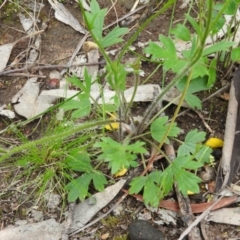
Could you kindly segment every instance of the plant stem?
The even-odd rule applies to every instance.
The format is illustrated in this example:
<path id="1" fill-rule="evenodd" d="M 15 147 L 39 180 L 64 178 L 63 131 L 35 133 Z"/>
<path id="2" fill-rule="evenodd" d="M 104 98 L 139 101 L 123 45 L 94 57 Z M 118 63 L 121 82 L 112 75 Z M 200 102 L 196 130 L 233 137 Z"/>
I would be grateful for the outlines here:
<path id="1" fill-rule="evenodd" d="M 164 135 L 162 142 L 161 141 L 158 148 L 161 149 L 161 148 L 165 142 L 166 139 L 169 134 L 170 131 L 176 119 L 183 102 L 185 98 L 187 91 L 189 87 L 192 76 L 192 71 L 191 71 L 187 79 L 187 81 L 183 92 L 179 101 L 179 103 L 175 111 L 172 119 L 165 134 Z"/>
<path id="2" fill-rule="evenodd" d="M 0 157 L 0 162 L 1 162 L 14 154 L 18 153 L 22 151 L 37 145 L 53 141 L 56 139 L 60 138 L 64 139 L 83 130 L 87 129 L 101 125 L 104 125 L 109 124 L 114 122 L 114 120 L 106 120 L 104 121 L 100 120 L 102 121 L 97 121 L 84 124 L 81 124 L 81 125 L 66 131 L 49 136 L 44 137 L 40 139 L 34 141 L 30 141 L 20 146 L 16 147 L 12 149 L 8 152 L 4 154 Z"/>
<path id="3" fill-rule="evenodd" d="M 148 120 L 160 100 L 169 90 L 172 87 L 181 79 L 186 75 L 186 72 L 190 72 L 189 71 L 199 60 L 201 58 L 205 43 L 207 36 L 208 36 L 211 22 L 212 10 L 212 0 L 208 0 L 208 10 L 206 26 L 202 39 L 200 39 L 200 44 L 199 48 L 197 48 L 195 52 L 191 62 L 176 76 L 175 77 L 169 84 L 157 97 L 151 104 L 145 113 L 143 117 L 143 119 L 139 125 L 136 130 L 136 134 L 142 133 L 149 125 Z"/>

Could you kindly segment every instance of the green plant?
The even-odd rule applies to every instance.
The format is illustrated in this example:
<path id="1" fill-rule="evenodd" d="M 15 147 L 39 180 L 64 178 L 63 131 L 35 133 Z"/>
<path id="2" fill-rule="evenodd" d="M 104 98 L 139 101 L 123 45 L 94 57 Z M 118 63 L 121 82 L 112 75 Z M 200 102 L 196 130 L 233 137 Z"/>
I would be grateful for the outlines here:
<path id="1" fill-rule="evenodd" d="M 125 140 L 122 144 L 115 141 L 109 137 L 103 137 L 102 139 L 101 137 L 101 142 L 96 142 L 93 147 L 100 147 L 102 152 L 98 157 L 99 160 L 102 160 L 109 163 L 108 165 L 111 170 L 111 174 L 115 174 L 124 168 L 135 167 L 138 165 L 136 161 L 137 157 L 136 154 L 141 153 L 146 153 L 146 150 L 142 146 L 146 143 L 140 142 L 138 141 L 133 144 L 129 144 L 129 141 Z"/>
<path id="2" fill-rule="evenodd" d="M 38 187 L 42 193 L 51 183 L 52 187 L 56 186 L 55 179 L 59 177 L 56 182 L 61 184 L 60 188 L 64 194 L 68 193 L 68 201 L 83 200 L 91 193 L 89 189 L 92 185 L 97 191 L 102 191 L 108 182 L 106 176 L 110 171 L 113 175 L 125 168 L 136 167 L 138 156 L 146 152 L 145 142 L 138 140 L 142 135 L 151 143 L 153 139 L 157 144 L 157 150 L 161 151 L 163 144 L 167 144 L 172 140 L 180 144 L 176 159 L 172 160 L 165 156 L 168 165 L 161 171 L 154 171 L 144 176 L 135 177 L 130 184 L 130 193 L 138 193 L 143 190 L 143 196 L 145 203 L 157 206 L 160 199 L 167 195 L 176 181 L 180 191 L 185 195 L 190 191 L 199 192 L 198 183 L 202 180 L 196 176 L 196 171 L 209 161 L 211 150 L 202 144 L 205 139 L 205 133 L 193 130 L 188 133 L 183 142 L 177 139 L 180 132 L 176 122 L 177 115 L 184 100 L 193 108 L 201 109 L 201 100 L 194 94 L 200 91 L 210 89 L 216 82 L 217 54 L 210 59 L 209 55 L 224 52 L 231 55 L 234 60 L 240 56 L 238 48 L 230 53 L 234 43 L 230 41 L 223 40 L 219 42 L 214 42 L 212 46 L 204 47 L 207 37 L 212 36 L 221 28 L 223 20 L 221 16 L 224 11 L 229 11 L 229 2 L 233 5 L 232 0 L 225 1 L 223 5 L 216 10 L 213 0 L 199 1 L 199 19 L 195 20 L 187 13 L 185 24 L 178 24 L 169 30 L 169 36 L 159 35 L 159 44 L 152 42 L 144 49 L 144 53 L 152 55 L 149 61 L 161 66 L 165 76 L 170 73 L 174 75 L 170 83 L 166 84 L 163 90 L 150 105 L 143 115 L 143 120 L 128 134 L 124 136 L 120 124 L 119 134 L 116 139 L 110 134 L 106 134 L 104 126 L 115 121 L 129 123 L 133 101 L 139 82 L 140 58 L 132 65 L 134 78 L 134 88 L 133 95 L 128 103 L 124 97 L 127 73 L 121 59 L 136 36 L 153 19 L 170 7 L 175 1 L 170 0 L 156 13 L 139 28 L 136 33 L 123 47 L 118 57 L 113 61 L 106 53 L 106 48 L 122 42 L 122 36 L 128 32 L 127 28 L 116 27 L 104 35 L 104 20 L 107 9 L 100 9 L 99 5 L 96 0 L 92 0 L 90 4 L 91 12 L 85 12 L 80 4 L 83 15 L 90 34 L 97 45 L 106 62 L 106 70 L 105 79 L 115 93 L 113 100 L 117 116 L 115 120 L 106 120 L 109 107 L 104 100 L 104 90 L 99 93 L 103 104 L 98 104 L 91 96 L 91 87 L 94 82 L 85 68 L 83 81 L 75 77 L 67 78 L 69 82 L 80 90 L 75 99 L 69 99 L 63 102 L 60 107 L 67 111 L 71 111 L 71 117 L 67 119 L 75 123 L 77 118 L 86 121 L 82 125 L 65 127 L 51 134 L 31 142 L 27 140 L 21 145 L 0 154 L 0 162 L 16 154 L 22 155 L 16 163 L 27 170 L 23 173 L 30 179 L 33 172 L 39 173 L 40 179 Z M 157 104 L 170 88 L 176 86 L 181 92 L 179 103 L 171 120 L 164 116 L 159 117 L 159 113 L 153 117 L 153 113 Z M 176 47 L 176 38 L 186 42 L 190 42 L 190 48 L 178 53 Z M 186 27 L 186 23 L 192 26 L 193 33 Z M 93 122 L 89 120 L 90 115 L 96 118 Z M 207 15 L 203 13 L 203 9 L 207 9 Z M 151 132 L 146 132 L 149 127 Z"/>
<path id="3" fill-rule="evenodd" d="M 205 146 L 200 143 L 205 140 L 206 132 L 199 132 L 196 130 L 191 130 L 187 135 L 184 142 L 181 142 L 182 145 L 179 148 L 177 152 L 177 157 L 172 161 L 166 156 L 169 164 L 167 168 L 162 171 L 155 171 L 146 176 L 141 176 L 134 178 L 130 184 L 131 186 L 129 190 L 130 194 L 136 194 L 143 190 L 143 198 L 145 203 L 157 207 L 159 203 L 159 200 L 166 196 L 172 189 L 174 182 L 176 182 L 180 191 L 185 195 L 190 191 L 195 193 L 199 193 L 199 188 L 198 184 L 202 180 L 196 176 L 195 171 L 201 167 L 206 163 L 210 162 L 211 149 Z M 156 133 L 156 129 L 152 129 L 152 134 L 153 138 Z"/>

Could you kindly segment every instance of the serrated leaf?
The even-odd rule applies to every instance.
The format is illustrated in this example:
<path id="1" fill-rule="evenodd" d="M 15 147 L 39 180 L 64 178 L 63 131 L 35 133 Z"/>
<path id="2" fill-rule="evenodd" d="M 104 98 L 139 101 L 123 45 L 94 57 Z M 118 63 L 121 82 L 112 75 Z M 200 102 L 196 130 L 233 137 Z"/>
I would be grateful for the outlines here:
<path id="1" fill-rule="evenodd" d="M 186 93 L 185 100 L 191 108 L 194 108 L 192 109 L 196 108 L 200 110 L 202 109 L 202 101 L 196 96 L 192 94 L 188 93 L 187 95 Z"/>
<path id="2" fill-rule="evenodd" d="M 75 86 L 81 89 L 81 90 L 89 95 L 90 93 L 92 83 L 92 79 L 90 74 L 89 76 L 87 69 L 85 67 L 84 69 L 84 84 L 78 77 L 74 76 L 70 77 L 72 78 L 67 78 L 67 81 L 71 83 Z"/>
<path id="3" fill-rule="evenodd" d="M 141 147 L 142 143 L 140 142 L 135 145 L 133 144 L 122 144 L 115 141 L 109 137 L 105 137 L 101 138 L 102 142 L 98 142 L 94 144 L 94 147 L 101 147 L 102 149 L 102 153 L 98 157 L 99 160 L 102 160 L 109 163 L 108 166 L 111 170 L 111 174 L 115 174 L 124 168 L 128 169 L 130 166 L 136 165 L 134 163 L 136 159 L 136 154 L 134 153 L 138 153 L 145 152 L 145 149 Z M 134 146 L 136 147 L 131 147 Z"/>
<path id="4" fill-rule="evenodd" d="M 102 35 L 104 23 L 104 18 L 106 14 L 107 10 L 108 9 L 100 9 L 98 2 L 96 0 L 92 0 L 90 3 L 90 6 L 91 12 L 86 12 L 85 15 L 87 19 L 88 23 L 89 23 L 93 33 L 98 40 L 100 40 L 102 39 Z"/>
<path id="5" fill-rule="evenodd" d="M 167 51 L 169 55 L 168 54 L 168 58 L 172 58 L 173 59 L 177 58 L 176 50 L 175 45 L 173 41 L 170 37 L 166 37 L 166 36 L 160 34 L 159 37 L 160 42 L 161 42 Z"/>
<path id="6" fill-rule="evenodd" d="M 152 42 L 149 43 L 149 44 L 144 50 L 145 53 L 151 54 L 153 59 L 159 58 L 161 59 L 168 60 L 168 61 L 177 59 L 176 49 L 174 44 L 171 38 L 163 35 L 159 35 L 159 39 L 163 46 L 162 48 L 159 44 Z"/>
<path id="7" fill-rule="evenodd" d="M 199 162 L 195 162 L 197 161 L 193 160 L 193 156 L 191 155 L 189 155 L 185 156 L 187 155 L 183 156 L 180 156 L 174 159 L 174 165 L 176 165 L 180 168 L 182 168 L 192 170 L 197 170 L 198 168 L 203 166 L 203 164 Z"/>
<path id="8" fill-rule="evenodd" d="M 203 164 L 199 162 L 195 161 L 190 161 L 184 165 L 184 168 L 187 169 L 192 170 L 196 170 L 203 166 Z"/>
<path id="9" fill-rule="evenodd" d="M 144 52 L 152 55 L 152 58 L 157 59 L 168 58 L 169 55 L 167 50 L 159 46 L 160 45 L 154 42 L 150 42 L 148 46 L 144 49 Z"/>
<path id="10" fill-rule="evenodd" d="M 160 190 L 153 181 L 149 178 L 147 178 L 145 183 L 144 188 L 143 199 L 145 204 L 151 205 L 155 207 L 157 207 L 159 204 L 159 190 Z"/>
<path id="11" fill-rule="evenodd" d="M 211 152 L 212 154 L 212 149 L 210 147 L 202 145 L 197 145 L 196 150 L 196 152 L 194 154 L 195 159 L 200 162 L 203 163 L 208 163 L 210 162 Z"/>
<path id="12" fill-rule="evenodd" d="M 173 59 L 169 64 L 169 66 L 167 65 L 168 63 L 165 62 L 164 65 L 164 69 L 167 70 L 172 69 L 173 72 L 177 73 L 181 71 L 183 69 L 188 65 L 188 61 L 185 60 L 187 59 L 177 59 L 174 61 Z"/>
<path id="13" fill-rule="evenodd" d="M 130 145 L 127 145 L 126 148 L 127 150 L 132 152 L 135 153 L 145 153 L 147 152 L 145 148 L 143 147 L 145 144 L 144 142 L 138 141 Z"/>
<path id="14" fill-rule="evenodd" d="M 162 173 L 161 171 L 155 171 L 151 172 L 148 176 L 149 179 L 154 182 L 158 184 L 160 183 L 160 180 Z"/>
<path id="15" fill-rule="evenodd" d="M 122 169 L 124 165 L 127 169 L 129 167 L 129 163 L 125 157 L 125 156 L 120 153 L 115 153 L 117 154 L 112 155 L 108 165 L 111 170 L 111 174 L 114 175 Z M 114 158 L 114 159 L 112 158 L 113 156 Z"/>
<path id="16" fill-rule="evenodd" d="M 204 62 L 202 58 L 201 60 L 200 60 L 194 65 L 192 74 L 192 78 L 194 79 L 199 77 L 203 77 L 209 74 L 209 71 L 206 64 Z"/>
<path id="17" fill-rule="evenodd" d="M 205 77 L 198 77 L 191 80 L 189 87 L 187 91 L 187 93 L 194 93 L 205 90 L 209 89 L 208 85 L 207 87 L 207 83 L 208 79 L 206 75 Z M 186 85 L 187 78 L 185 77 L 184 77 L 176 85 L 180 92 L 181 90 L 181 93 L 184 89 Z"/>
<path id="18" fill-rule="evenodd" d="M 110 147 L 108 148 L 110 149 L 114 148 L 117 149 L 121 148 L 121 144 L 115 141 L 109 137 L 102 137 L 101 140 L 103 142 L 96 142 L 94 145 L 94 147 L 99 147 L 106 148 Z"/>
<path id="19" fill-rule="evenodd" d="M 79 106 L 77 110 L 76 110 L 72 113 L 71 117 L 75 119 L 76 118 L 84 117 L 89 115 L 91 111 L 91 104 L 89 98 L 85 98 L 83 99 L 79 102 Z"/>
<path id="20" fill-rule="evenodd" d="M 106 177 L 101 173 L 99 172 L 96 172 L 92 173 L 92 178 L 95 189 L 99 191 L 103 191 L 104 189 L 104 187 L 107 183 Z"/>
<path id="21" fill-rule="evenodd" d="M 103 48 L 106 48 L 111 46 L 115 44 L 123 41 L 123 39 L 118 37 L 125 35 L 128 31 L 128 28 L 122 28 L 116 27 L 103 38 L 101 43 Z"/>
<path id="22" fill-rule="evenodd" d="M 88 154 L 83 152 L 76 152 L 74 153 L 69 155 L 65 160 L 70 169 L 74 170 L 75 171 L 84 172 L 91 171 L 93 169 L 91 164 L 90 162 L 90 158 Z"/>
<path id="23" fill-rule="evenodd" d="M 77 183 L 72 181 L 70 184 L 66 185 L 66 189 L 68 190 L 68 198 L 67 196 L 68 202 L 73 202 L 77 200 L 79 196 L 79 190 L 78 185 Z"/>
<path id="24" fill-rule="evenodd" d="M 160 185 L 161 194 L 161 198 L 162 198 L 168 194 L 172 189 L 174 181 L 173 174 L 172 170 L 171 165 L 167 167 L 161 174 L 159 183 Z"/>
<path id="25" fill-rule="evenodd" d="M 179 174 L 177 178 L 176 176 L 176 179 L 179 189 L 182 193 L 183 195 L 187 196 L 189 190 L 190 191 L 195 193 L 199 193 L 199 187 L 198 182 L 199 184 L 202 180 L 194 174 L 187 171 L 182 171 L 180 176 Z"/>
<path id="26" fill-rule="evenodd" d="M 178 148 L 178 156 L 185 156 L 195 152 L 196 150 L 196 144 L 203 142 L 205 139 L 206 133 L 204 132 L 199 132 L 197 131 L 199 130 L 195 129 L 191 131 L 186 135 L 185 140 L 182 145 Z"/>
<path id="27" fill-rule="evenodd" d="M 146 180 L 146 177 L 144 176 L 140 176 L 138 177 L 132 178 L 134 179 L 130 182 L 130 186 L 131 186 L 129 190 L 129 193 L 132 194 L 136 194 L 140 192 L 143 188 L 145 184 Z"/>
<path id="28" fill-rule="evenodd" d="M 186 196 L 189 190 L 190 191 L 196 193 L 200 192 L 199 191 L 199 189 L 198 182 L 199 184 L 202 180 L 194 174 L 189 172 L 182 168 L 176 163 L 173 160 L 172 165 L 172 170 L 176 181 L 179 189 L 183 194 L 184 195 Z"/>
<path id="29" fill-rule="evenodd" d="M 162 117 L 155 119 L 152 123 L 150 128 L 151 134 L 154 140 L 159 141 L 157 142 L 162 142 L 162 141 L 164 137 L 167 132 L 169 124 L 167 124 L 168 120 L 168 118 L 169 117 L 166 116 Z M 165 143 L 169 143 L 169 141 L 168 137 L 176 137 L 180 132 L 180 127 L 179 129 L 176 125 L 176 123 L 174 123 L 168 134 L 167 139 L 166 137 Z"/>
<path id="30" fill-rule="evenodd" d="M 189 30 L 185 25 L 181 24 L 177 24 L 176 28 L 171 29 L 171 33 L 174 34 L 175 37 L 180 39 L 184 41 L 190 41 L 191 39 L 191 35 Z"/>
<path id="31" fill-rule="evenodd" d="M 71 83 L 75 86 L 79 88 L 81 88 L 82 85 L 80 85 L 80 81 L 81 81 L 78 77 L 74 76 L 67 78 L 67 81 Z"/>
<path id="32" fill-rule="evenodd" d="M 78 197 L 82 202 L 85 199 L 88 193 L 88 191 L 89 185 L 92 179 L 91 174 L 86 173 L 79 177 L 80 178 L 75 179 L 69 183 L 66 187 L 66 188 L 69 192 L 68 197 L 68 201 L 71 202 L 75 201 Z"/>

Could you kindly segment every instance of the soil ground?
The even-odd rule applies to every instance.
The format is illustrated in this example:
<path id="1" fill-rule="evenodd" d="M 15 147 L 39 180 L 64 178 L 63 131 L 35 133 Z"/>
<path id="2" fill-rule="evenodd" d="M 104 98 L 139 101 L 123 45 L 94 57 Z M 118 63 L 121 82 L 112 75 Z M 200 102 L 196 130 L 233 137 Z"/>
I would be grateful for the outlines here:
<path id="1" fill-rule="evenodd" d="M 49 20 L 49 25 L 47 31 L 43 33 L 41 50 L 40 63 L 45 64 L 66 64 L 83 35 L 77 32 L 70 27 L 60 22 L 54 18 L 54 12 L 51 8 L 47 0 L 43 0 L 44 6 L 40 14 L 40 20 Z M 127 232 L 127 228 L 133 219 L 142 214 L 148 214 L 148 212 L 142 203 L 137 201 L 133 197 L 128 196 L 121 206 L 123 210 L 120 215 L 110 215 L 105 219 L 89 228 L 83 233 L 76 235 L 71 239 L 103 239 L 104 234 L 109 234 L 107 239 L 125 239 Z M 223 138 L 227 108 L 227 102 L 218 96 L 216 96 L 205 102 L 201 113 L 211 129 L 214 131 L 214 135 Z M 30 202 L 24 202 L 15 211 L 15 206 L 19 204 L 19 194 L 13 193 L 4 198 L 0 198 L 0 223 L 3 228 L 14 223 L 16 219 L 24 220 L 29 218 L 26 213 L 28 208 L 33 204 Z M 0 16 L 0 45 L 14 41 L 25 35 L 16 12 L 11 12 L 9 16 L 3 15 Z M 137 47 L 137 42 L 147 42 L 150 40 L 157 40 L 160 33 L 165 34 L 168 32 L 169 24 L 172 12 L 170 9 L 163 15 L 157 18 L 143 31 L 134 44 L 139 52 L 143 51 Z M 10 103 L 12 98 L 23 86 L 27 78 L 18 75 L 0 77 L 0 105 Z M 183 136 L 188 132 L 194 128 L 205 131 L 210 135 L 202 120 L 196 112 L 192 111 L 188 111 L 188 113 L 178 118 L 177 123 L 183 131 Z M 228 225 L 212 223 L 209 223 L 213 239 L 220 240 L 233 238 L 240 239 L 240 233 L 239 228 L 234 228 Z M 172 224 L 154 225 L 164 233 L 169 240 L 178 238 L 185 228 L 179 218 L 176 226 Z M 123 1 L 117 1 L 115 6 L 107 13 L 105 25 L 107 25 L 129 12 L 129 6 Z M 66 0 L 64 6 L 82 23 L 81 16 L 76 2 Z M 15 46 L 9 60 L 10 64 L 18 54 L 27 49 L 28 45 L 28 40 L 24 40 Z M 180 21 L 184 18 L 185 9 L 179 10 L 180 0 L 176 7 L 173 23 Z M 199 96 L 202 100 L 221 87 L 220 80 L 214 88 L 209 91 L 200 94 Z M 142 63 L 142 68 L 147 76 L 152 72 L 155 67 L 148 63 Z M 60 212 L 52 213 L 44 212 L 44 219 L 54 216 L 58 221 L 62 221 Z M 160 84 L 161 75 L 160 71 L 152 77 L 149 83 L 155 83 Z M 0 130 L 5 128 L 11 121 L 0 116 Z M 37 125 L 36 121 L 24 127 L 24 132 L 31 132 Z M 112 5 L 111 1 L 98 0 L 101 6 L 110 8 Z M 9 181 L 7 173 L 0 176 L 5 178 L 0 186 L 1 190 Z M 171 115 L 175 109 L 175 106 L 171 106 L 166 113 Z M 151 213 L 148 221 L 157 220 L 157 216 Z M 49 70 L 42 70 L 43 76 L 48 76 Z M 127 60 L 131 55 L 129 52 L 122 61 Z M 134 22 L 131 26 L 133 32 L 136 27 Z M 19 115 L 15 121 L 24 120 Z M 111 206 L 107 206 L 102 212 L 106 212 Z M 8 133 L 0 138 L 9 138 Z M 42 78 L 40 81 L 44 83 L 46 79 Z M 128 79 L 129 85 L 131 85 L 131 79 Z M 141 107 L 144 112 L 144 103 Z M 220 73 L 217 79 L 221 79 Z M 36 132 L 33 136 L 38 137 Z"/>

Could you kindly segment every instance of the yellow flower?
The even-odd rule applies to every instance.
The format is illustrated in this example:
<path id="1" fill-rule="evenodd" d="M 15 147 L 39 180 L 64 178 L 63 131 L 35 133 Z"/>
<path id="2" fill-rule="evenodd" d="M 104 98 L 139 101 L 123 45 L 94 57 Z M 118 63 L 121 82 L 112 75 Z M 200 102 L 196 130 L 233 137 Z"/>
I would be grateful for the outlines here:
<path id="1" fill-rule="evenodd" d="M 126 167 L 125 169 L 124 167 L 123 169 L 119 171 L 119 172 L 115 174 L 115 177 L 119 177 L 125 175 L 127 171 Z"/>
<path id="2" fill-rule="evenodd" d="M 105 125 L 105 129 L 110 130 L 119 129 L 119 122 L 114 122 L 116 123 L 112 123 Z M 114 113 L 107 112 L 108 115 L 110 115 L 110 119 L 115 120 L 117 119 L 117 115 Z"/>
<path id="3" fill-rule="evenodd" d="M 224 142 L 220 139 L 218 138 L 210 138 L 210 140 L 209 138 L 205 144 L 206 145 L 214 149 L 214 148 L 218 148 L 223 147 Z"/>

